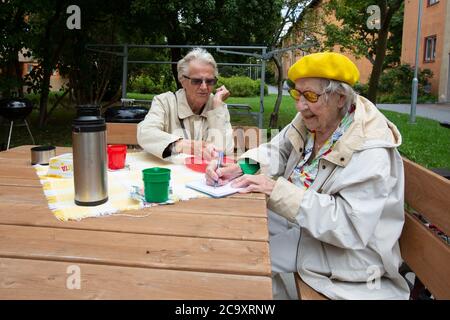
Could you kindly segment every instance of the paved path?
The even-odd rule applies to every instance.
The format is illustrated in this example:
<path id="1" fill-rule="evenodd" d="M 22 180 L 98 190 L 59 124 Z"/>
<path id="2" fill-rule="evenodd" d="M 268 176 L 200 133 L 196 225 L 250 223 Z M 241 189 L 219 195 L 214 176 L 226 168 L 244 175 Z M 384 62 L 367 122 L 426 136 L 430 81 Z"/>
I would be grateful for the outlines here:
<path id="1" fill-rule="evenodd" d="M 416 107 L 416 116 L 423 117 L 435 120 L 441 122 L 450 122 L 450 103 L 445 104 L 418 104 Z M 383 110 L 388 110 L 406 114 L 410 114 L 411 104 L 378 104 L 377 107 Z M 268 90 L 269 94 L 277 94 L 277 87 L 269 85 Z M 288 91 L 283 89 L 283 95 L 289 95 Z"/>
<path id="2" fill-rule="evenodd" d="M 441 122 L 450 122 L 450 104 L 417 104 L 416 109 L 416 116 L 424 117 L 435 120 Z M 399 112 L 399 113 L 410 114 L 411 106 L 410 104 L 377 104 L 378 108 L 384 110 L 389 110 Z"/>

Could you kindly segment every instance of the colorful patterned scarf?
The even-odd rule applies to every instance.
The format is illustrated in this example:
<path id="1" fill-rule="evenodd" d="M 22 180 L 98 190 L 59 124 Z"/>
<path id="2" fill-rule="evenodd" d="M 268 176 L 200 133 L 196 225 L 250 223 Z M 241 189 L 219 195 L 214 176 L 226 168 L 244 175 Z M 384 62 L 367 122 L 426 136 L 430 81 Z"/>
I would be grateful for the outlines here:
<path id="1" fill-rule="evenodd" d="M 308 163 L 309 160 L 312 155 L 315 139 L 315 132 L 308 131 L 307 135 L 305 151 L 304 152 L 304 156 L 297 166 L 294 169 L 289 179 L 289 181 L 300 187 L 304 188 L 306 190 L 312 185 L 318 174 L 319 164 L 319 160 L 331 152 L 335 144 L 348 128 L 353 121 L 355 108 L 353 104 L 341 121 L 337 128 L 320 149 L 318 153 L 312 161 Z"/>

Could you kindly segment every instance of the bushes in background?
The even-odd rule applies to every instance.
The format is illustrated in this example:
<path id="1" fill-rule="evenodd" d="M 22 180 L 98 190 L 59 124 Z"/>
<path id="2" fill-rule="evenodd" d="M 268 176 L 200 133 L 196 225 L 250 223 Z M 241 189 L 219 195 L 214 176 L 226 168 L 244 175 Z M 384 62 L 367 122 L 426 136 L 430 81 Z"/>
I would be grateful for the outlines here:
<path id="1" fill-rule="evenodd" d="M 403 64 L 391 69 L 389 69 L 384 71 L 380 78 L 379 86 L 378 103 L 411 103 L 412 86 L 412 82 L 414 75 L 414 68 L 408 64 Z M 418 69 L 418 103 L 436 102 L 436 97 L 430 94 L 431 87 L 430 80 L 433 75 L 432 71 L 429 69 Z"/>
<path id="2" fill-rule="evenodd" d="M 219 87 L 224 84 L 231 93 L 231 96 L 238 97 L 260 96 L 260 86 L 261 80 L 252 80 L 251 78 L 242 76 L 236 76 L 228 78 L 222 77 L 219 76 L 219 80 L 216 87 Z M 268 95 L 268 88 L 266 84 L 264 87 L 264 95 Z"/>
<path id="3" fill-rule="evenodd" d="M 260 96 L 260 80 L 252 80 L 251 78 L 244 76 L 234 76 L 228 78 L 220 76 L 216 87 L 219 87 L 224 84 L 231 93 L 231 96 L 238 97 Z M 157 83 L 147 75 L 139 75 L 130 79 L 127 90 L 128 92 L 132 92 L 146 94 L 150 93 L 157 94 L 169 91 L 176 91 L 176 87 L 174 83 L 168 87 L 167 83 L 164 79 L 160 79 L 159 83 Z M 265 84 L 264 91 L 264 95 L 268 95 L 268 88 Z"/>
<path id="4" fill-rule="evenodd" d="M 146 94 L 147 93 L 159 94 L 168 91 L 176 91 L 176 86 L 174 82 L 172 82 L 168 85 L 168 81 L 164 80 L 166 79 L 162 75 L 158 82 L 156 82 L 147 75 L 142 74 L 137 76 L 130 79 L 127 89 L 128 92 L 133 92 Z"/>

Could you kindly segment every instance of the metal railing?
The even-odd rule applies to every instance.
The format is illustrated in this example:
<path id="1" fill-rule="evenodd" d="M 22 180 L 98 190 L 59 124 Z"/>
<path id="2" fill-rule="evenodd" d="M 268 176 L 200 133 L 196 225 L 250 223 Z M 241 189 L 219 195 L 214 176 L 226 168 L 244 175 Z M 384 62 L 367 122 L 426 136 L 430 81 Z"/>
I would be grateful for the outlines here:
<path id="1" fill-rule="evenodd" d="M 237 115 L 242 115 L 249 116 L 255 119 L 259 128 L 262 128 L 264 116 L 264 98 L 265 76 L 267 47 L 263 46 L 230 46 L 208 45 L 144 45 L 128 44 L 126 43 L 121 45 L 105 44 L 87 44 L 86 49 L 93 52 L 108 54 L 112 54 L 122 58 L 122 99 L 127 99 L 128 64 L 176 64 L 176 61 L 136 60 L 129 60 L 129 49 L 134 48 L 165 49 L 170 48 L 194 48 L 198 47 L 208 49 L 214 49 L 218 52 L 226 54 L 232 54 L 253 57 L 260 61 L 260 63 L 236 63 L 216 62 L 220 66 L 235 66 L 260 67 L 260 105 L 259 112 L 254 112 L 247 108 L 247 112 L 243 112 L 233 109 L 240 109 L 231 107 L 230 114 Z M 253 53 L 235 50 L 254 50 L 259 51 Z M 120 51 L 99 49 L 104 48 L 121 49 Z M 138 102 L 149 102 L 146 100 L 134 99 Z"/>

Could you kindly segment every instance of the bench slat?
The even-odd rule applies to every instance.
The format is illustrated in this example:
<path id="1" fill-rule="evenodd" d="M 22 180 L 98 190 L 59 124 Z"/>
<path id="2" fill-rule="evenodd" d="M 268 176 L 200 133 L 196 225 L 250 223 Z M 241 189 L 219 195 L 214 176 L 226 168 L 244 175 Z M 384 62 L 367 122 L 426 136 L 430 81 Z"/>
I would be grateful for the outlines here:
<path id="1" fill-rule="evenodd" d="M 405 180 L 405 202 L 418 212 L 427 218 L 433 224 L 446 234 L 450 234 L 450 182 L 446 179 L 423 167 L 409 160 L 404 158 Z"/>
<path id="2" fill-rule="evenodd" d="M 0 274 L 2 275 L 0 283 L 0 299 L 106 299 L 180 299 L 184 300 L 197 299 L 221 299 L 225 300 L 244 299 L 272 299 L 270 277 L 263 276 L 259 277 L 253 276 L 223 274 L 144 268 L 122 267 L 105 265 L 39 260 L 0 258 Z M 75 274 L 75 269 L 70 269 L 71 265 L 79 267 L 80 282 L 80 288 L 68 289 L 67 284 Z M 184 289 L 180 289 L 179 283 L 189 283 Z"/>
<path id="3" fill-rule="evenodd" d="M 137 123 L 106 123 L 107 127 L 107 144 L 119 144 L 134 145 L 138 145 L 137 138 Z"/>
<path id="4" fill-rule="evenodd" d="M 433 294 L 436 299 L 450 299 L 450 274 L 449 270 L 450 262 L 450 247 L 435 235 L 415 217 L 408 213 L 405 213 L 405 223 L 400 240 L 400 244 L 402 257 L 408 265 L 422 282 Z"/>
<path id="5" fill-rule="evenodd" d="M 270 276 L 270 259 L 267 254 L 267 243 L 258 241 L 225 240 L 219 239 L 165 236 L 137 234 L 131 236 L 127 233 L 117 232 L 92 231 L 71 229 L 0 225 L 0 256 L 10 258 L 21 258 L 41 260 L 69 261 L 75 263 L 94 263 L 123 266 L 167 269 L 171 268 L 180 270 L 238 274 Z"/>
<path id="6" fill-rule="evenodd" d="M 80 221 L 72 221 L 62 222 L 56 219 L 51 211 L 42 204 L 10 202 L 0 204 L 0 224 L 57 228 L 93 230 L 132 233 L 196 237 L 260 241 L 268 241 L 267 223 L 265 218 L 223 215 L 214 213 L 202 214 L 188 211 L 180 212 L 172 205 L 172 211 L 154 211 L 150 208 L 142 210 L 134 210 L 120 213 L 99 219 L 84 219 Z M 143 218 L 132 218 L 133 214 L 138 216 L 148 214 L 150 216 Z M 121 216 L 119 214 L 127 214 L 132 217 Z"/>

